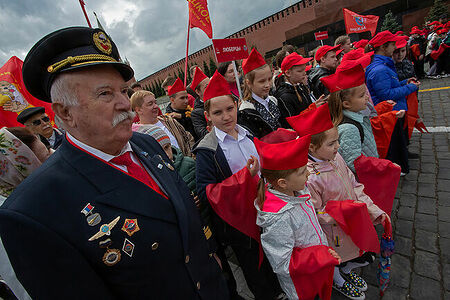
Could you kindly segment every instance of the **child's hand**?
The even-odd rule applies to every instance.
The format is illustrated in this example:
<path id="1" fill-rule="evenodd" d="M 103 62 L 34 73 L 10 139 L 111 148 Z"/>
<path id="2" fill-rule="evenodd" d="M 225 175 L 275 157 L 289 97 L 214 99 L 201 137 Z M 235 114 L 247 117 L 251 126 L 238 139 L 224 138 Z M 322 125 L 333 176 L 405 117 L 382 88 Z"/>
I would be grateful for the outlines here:
<path id="1" fill-rule="evenodd" d="M 330 248 L 329 250 L 328 248 L 329 253 L 335 258 L 338 260 L 339 264 L 341 264 L 341 257 L 336 253 L 338 252 L 334 252 L 336 251 Z"/>
<path id="2" fill-rule="evenodd" d="M 252 177 L 256 175 L 258 173 L 260 166 L 259 167 L 259 162 L 257 158 L 253 156 L 251 156 L 251 158 L 247 161 L 247 165 L 246 166 L 248 169 Z"/>
<path id="3" fill-rule="evenodd" d="M 392 105 L 396 105 L 396 102 L 392 100 L 386 100 L 387 103 Z"/>
<path id="4" fill-rule="evenodd" d="M 328 99 L 329 96 L 325 96 L 323 93 L 315 103 L 317 108 L 318 107 L 326 103 Z"/>
<path id="5" fill-rule="evenodd" d="M 391 220 L 389 216 L 385 213 L 381 214 L 374 222 L 374 223 L 381 224 L 383 224 L 387 219 L 390 223 L 391 221 Z"/>
<path id="6" fill-rule="evenodd" d="M 401 110 L 396 113 L 396 118 L 400 118 L 404 117 L 405 113 L 405 110 Z"/>

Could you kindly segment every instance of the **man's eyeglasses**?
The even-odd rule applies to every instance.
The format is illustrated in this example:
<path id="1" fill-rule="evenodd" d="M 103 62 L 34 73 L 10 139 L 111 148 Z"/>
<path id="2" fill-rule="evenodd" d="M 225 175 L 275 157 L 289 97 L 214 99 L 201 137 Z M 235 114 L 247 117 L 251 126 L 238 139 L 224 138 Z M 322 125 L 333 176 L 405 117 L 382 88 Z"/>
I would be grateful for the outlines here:
<path id="1" fill-rule="evenodd" d="M 51 119 L 47 116 L 44 116 L 43 118 L 35 120 L 31 123 L 33 124 L 31 125 L 38 126 L 41 124 L 41 119 L 44 122 L 49 122 L 50 120 Z"/>

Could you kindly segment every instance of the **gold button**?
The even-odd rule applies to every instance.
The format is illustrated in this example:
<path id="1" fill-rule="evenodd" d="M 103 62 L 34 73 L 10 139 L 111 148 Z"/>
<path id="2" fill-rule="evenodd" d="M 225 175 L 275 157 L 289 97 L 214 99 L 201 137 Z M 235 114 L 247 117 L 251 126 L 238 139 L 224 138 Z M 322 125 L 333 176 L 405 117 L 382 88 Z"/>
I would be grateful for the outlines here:
<path id="1" fill-rule="evenodd" d="M 190 258 L 190 256 L 188 255 L 186 255 L 185 260 L 186 265 L 188 262 L 189 264 Z"/>
<path id="2" fill-rule="evenodd" d="M 201 282 L 197 282 L 197 284 L 196 285 L 198 290 L 200 290 L 200 286 L 201 288 L 200 283 Z"/>
<path id="3" fill-rule="evenodd" d="M 159 245 L 159 243 L 158 242 L 154 242 L 151 247 L 153 251 L 154 250 L 158 250 L 157 249 Z"/>

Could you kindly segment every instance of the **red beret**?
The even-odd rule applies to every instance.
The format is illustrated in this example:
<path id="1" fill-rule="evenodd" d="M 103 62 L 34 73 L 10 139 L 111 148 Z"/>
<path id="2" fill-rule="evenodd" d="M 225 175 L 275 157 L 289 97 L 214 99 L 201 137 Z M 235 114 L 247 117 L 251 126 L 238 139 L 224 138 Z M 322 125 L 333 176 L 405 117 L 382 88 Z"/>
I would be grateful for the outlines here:
<path id="1" fill-rule="evenodd" d="M 334 126 L 332 122 L 328 104 L 323 104 L 317 108 L 307 111 L 296 116 L 286 118 L 287 121 L 298 134 L 301 137 L 309 134 L 314 135 L 325 131 L 330 129 Z"/>
<path id="2" fill-rule="evenodd" d="M 285 71 L 289 70 L 290 69 L 294 66 L 302 65 L 306 64 L 312 60 L 312 58 L 304 58 L 300 55 L 294 52 L 285 57 L 282 62 L 281 67 L 282 72 L 285 73 Z"/>
<path id="3" fill-rule="evenodd" d="M 208 78 L 201 70 L 200 68 L 196 67 L 193 78 L 191 85 L 190 87 L 194 92 L 196 88 L 205 78 Z"/>
<path id="4" fill-rule="evenodd" d="M 265 143 L 272 144 L 285 142 L 293 140 L 297 138 L 298 136 L 297 132 L 296 132 L 292 130 L 282 128 L 278 128 L 277 130 L 270 133 L 261 138 L 261 141 Z"/>
<path id="5" fill-rule="evenodd" d="M 248 58 L 243 60 L 242 66 L 244 74 L 247 74 L 253 70 L 265 65 L 267 63 L 266 62 L 262 56 L 256 49 L 257 48 L 253 48 L 248 57 Z"/>
<path id="6" fill-rule="evenodd" d="M 285 170 L 296 169 L 306 165 L 308 160 L 308 153 L 311 137 L 312 136 L 309 135 L 289 141 L 285 142 L 272 144 L 263 142 L 256 138 L 253 140 L 260 159 L 261 168 L 269 170 Z"/>
<path id="7" fill-rule="evenodd" d="M 352 68 L 348 69 L 343 69 L 337 70 L 334 74 L 324 77 L 320 78 L 321 81 L 329 91 L 331 93 L 359 86 L 365 83 L 365 75 L 363 67 L 361 65 L 357 65 Z"/>
<path id="8" fill-rule="evenodd" d="M 328 45 L 325 45 L 321 47 L 316 51 L 315 58 L 315 59 L 318 63 L 322 57 L 327 53 L 330 51 L 338 51 L 336 50 L 340 49 L 340 45 L 338 45 L 333 47 Z"/>
<path id="9" fill-rule="evenodd" d="M 173 85 L 168 87 L 168 95 L 171 96 L 179 92 L 183 91 L 187 90 L 186 89 L 183 83 L 180 78 L 177 78 Z"/>
<path id="10" fill-rule="evenodd" d="M 211 78 L 204 92 L 203 99 L 204 103 L 205 102 L 213 98 L 226 95 L 231 95 L 231 92 L 230 87 L 228 83 L 224 77 L 216 70 L 214 74 Z"/>
<path id="11" fill-rule="evenodd" d="M 365 47 L 368 43 L 369 41 L 366 39 L 361 39 L 360 41 L 356 42 L 353 43 L 353 47 L 356 48 L 365 48 Z"/>

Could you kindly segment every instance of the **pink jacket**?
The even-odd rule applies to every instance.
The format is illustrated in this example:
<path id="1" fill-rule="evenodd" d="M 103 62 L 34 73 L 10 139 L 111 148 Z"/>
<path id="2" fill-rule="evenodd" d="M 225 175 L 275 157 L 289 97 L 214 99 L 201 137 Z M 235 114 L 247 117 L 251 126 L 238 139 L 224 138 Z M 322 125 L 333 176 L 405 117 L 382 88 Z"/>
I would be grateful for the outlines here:
<path id="1" fill-rule="evenodd" d="M 336 223 L 334 219 L 324 211 L 328 200 L 357 200 L 366 203 L 372 222 L 384 212 L 363 192 L 364 186 L 356 181 L 354 175 L 348 167 L 339 152 L 335 159 L 331 161 L 315 162 L 309 158 L 307 166 L 308 170 L 311 174 L 308 179 L 307 186 L 311 195 L 311 199 L 318 214 L 318 219 L 327 237 L 328 243 L 341 257 L 343 262 L 359 257 L 363 252 L 353 243 L 351 239 Z"/>

